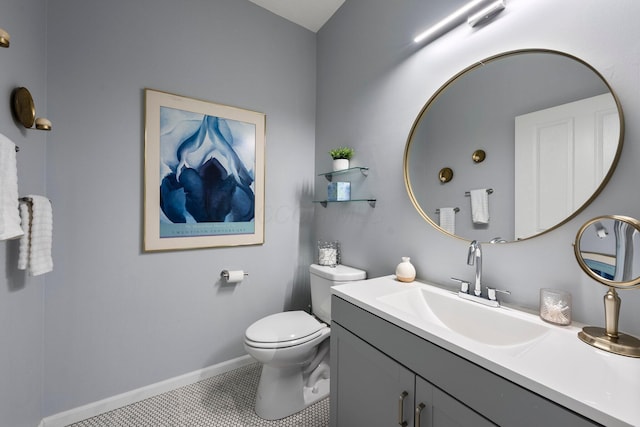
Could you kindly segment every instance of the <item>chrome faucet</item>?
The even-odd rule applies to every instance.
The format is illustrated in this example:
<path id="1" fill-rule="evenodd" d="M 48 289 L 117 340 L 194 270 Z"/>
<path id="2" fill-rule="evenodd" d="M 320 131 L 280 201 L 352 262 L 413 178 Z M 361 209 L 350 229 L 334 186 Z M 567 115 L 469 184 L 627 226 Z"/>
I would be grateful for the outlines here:
<path id="1" fill-rule="evenodd" d="M 474 240 L 470 244 L 468 251 L 467 264 L 470 265 L 475 265 L 475 283 L 474 292 L 475 296 L 480 296 L 482 291 L 481 287 L 482 269 L 482 254 L 481 245 L 478 241 Z"/>
<path id="2" fill-rule="evenodd" d="M 493 307 L 500 307 L 496 294 L 498 292 L 508 294 L 511 292 L 487 287 L 487 292 L 486 296 L 482 296 L 482 251 L 480 242 L 473 240 L 469 245 L 467 261 L 467 265 L 475 265 L 475 278 L 474 295 L 469 294 L 469 290 L 470 282 L 452 277 L 451 279 L 460 283 L 461 286 L 458 294 L 461 298 L 469 300 Z"/>

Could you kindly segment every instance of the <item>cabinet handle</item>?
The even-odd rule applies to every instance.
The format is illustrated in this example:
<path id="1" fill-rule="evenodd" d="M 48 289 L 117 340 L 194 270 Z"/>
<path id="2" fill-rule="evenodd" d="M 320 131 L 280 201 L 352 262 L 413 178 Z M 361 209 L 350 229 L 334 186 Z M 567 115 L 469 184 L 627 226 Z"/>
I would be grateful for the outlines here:
<path id="1" fill-rule="evenodd" d="M 403 407 L 404 399 L 408 396 L 408 392 L 407 391 L 403 391 L 400 396 L 399 398 L 398 405 L 398 424 L 403 427 L 405 427 L 409 424 L 407 422 L 403 420 L 403 411 L 404 413 Z"/>
<path id="2" fill-rule="evenodd" d="M 416 407 L 415 412 L 415 427 L 420 427 L 421 425 L 421 414 L 422 410 L 427 406 L 423 403 L 421 403 Z"/>

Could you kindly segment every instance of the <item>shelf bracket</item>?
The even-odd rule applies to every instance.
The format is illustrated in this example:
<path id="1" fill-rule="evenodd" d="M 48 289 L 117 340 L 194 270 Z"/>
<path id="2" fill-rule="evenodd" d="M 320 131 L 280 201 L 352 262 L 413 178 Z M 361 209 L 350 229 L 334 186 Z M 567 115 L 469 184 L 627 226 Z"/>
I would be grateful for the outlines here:
<path id="1" fill-rule="evenodd" d="M 325 208 L 326 208 L 328 203 L 326 202 L 328 201 L 321 201 L 320 204 Z"/>
<path id="2" fill-rule="evenodd" d="M 370 200 L 368 200 L 368 202 L 370 206 L 370 207 L 375 208 L 376 204 L 376 200 L 374 199 Z"/>

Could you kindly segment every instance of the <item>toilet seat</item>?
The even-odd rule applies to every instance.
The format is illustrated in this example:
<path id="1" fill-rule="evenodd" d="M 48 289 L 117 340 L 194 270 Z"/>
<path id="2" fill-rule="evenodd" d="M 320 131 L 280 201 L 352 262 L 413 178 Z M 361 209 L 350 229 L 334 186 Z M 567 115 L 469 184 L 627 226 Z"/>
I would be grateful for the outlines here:
<path id="1" fill-rule="evenodd" d="M 257 321 L 247 328 L 245 335 L 245 343 L 252 347 L 270 349 L 290 347 L 302 344 L 315 339 L 327 333 L 329 327 L 304 311 L 289 311 L 271 315 Z"/>

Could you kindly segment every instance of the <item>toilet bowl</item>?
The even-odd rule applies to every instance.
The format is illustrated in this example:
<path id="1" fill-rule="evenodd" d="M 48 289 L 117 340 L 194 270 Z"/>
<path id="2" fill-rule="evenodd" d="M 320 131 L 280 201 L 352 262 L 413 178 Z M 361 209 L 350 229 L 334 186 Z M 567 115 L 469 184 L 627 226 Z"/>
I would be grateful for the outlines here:
<path id="1" fill-rule="evenodd" d="M 289 311 L 270 315 L 255 322 L 247 328 L 244 339 L 244 347 L 249 354 L 263 365 L 257 392 L 255 411 L 257 415 L 264 419 L 271 420 L 280 419 L 298 412 L 329 395 L 330 366 L 329 362 L 330 308 L 331 286 L 350 281 L 366 279 L 366 273 L 361 270 L 342 265 L 335 267 L 314 265 L 310 265 L 312 296 L 312 311 L 316 316 L 303 311 Z"/>

